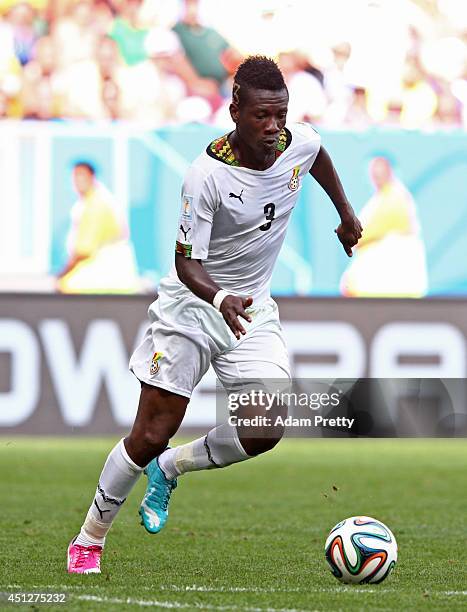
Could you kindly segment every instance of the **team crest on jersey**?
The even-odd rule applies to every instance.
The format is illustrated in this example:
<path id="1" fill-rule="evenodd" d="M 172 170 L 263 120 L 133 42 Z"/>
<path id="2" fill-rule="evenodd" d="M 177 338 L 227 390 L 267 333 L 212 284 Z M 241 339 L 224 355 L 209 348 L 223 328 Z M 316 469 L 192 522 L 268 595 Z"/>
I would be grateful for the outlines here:
<path id="1" fill-rule="evenodd" d="M 160 369 L 160 365 L 159 360 L 163 357 L 163 353 L 159 352 L 155 352 L 151 362 L 150 371 L 150 375 L 154 375 L 158 373 Z"/>
<path id="2" fill-rule="evenodd" d="M 192 221 L 192 208 L 193 196 L 187 195 L 183 195 L 182 198 L 182 212 L 181 216 L 183 221 Z"/>
<path id="3" fill-rule="evenodd" d="M 288 184 L 288 188 L 292 191 L 296 191 L 299 187 L 299 178 L 300 166 L 298 166 L 293 169 L 292 176 Z"/>

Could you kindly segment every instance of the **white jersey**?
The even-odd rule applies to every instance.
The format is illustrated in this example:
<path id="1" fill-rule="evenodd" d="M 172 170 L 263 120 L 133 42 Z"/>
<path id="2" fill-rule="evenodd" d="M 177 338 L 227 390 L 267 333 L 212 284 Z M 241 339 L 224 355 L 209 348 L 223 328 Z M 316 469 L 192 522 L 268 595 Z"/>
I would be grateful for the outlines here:
<path id="1" fill-rule="evenodd" d="M 187 257 L 202 260 L 204 269 L 220 287 L 236 295 L 253 297 L 256 306 L 270 297 L 270 284 L 274 266 L 285 237 L 290 216 L 299 196 L 303 179 L 312 167 L 320 148 L 320 136 L 309 124 L 293 124 L 290 129 L 284 128 L 278 142 L 275 163 L 266 170 L 256 170 L 238 166 L 226 136 L 215 140 L 193 163 L 189 169 L 182 188 L 182 208 L 180 216 L 176 251 Z M 170 275 L 176 277 L 175 266 Z"/>

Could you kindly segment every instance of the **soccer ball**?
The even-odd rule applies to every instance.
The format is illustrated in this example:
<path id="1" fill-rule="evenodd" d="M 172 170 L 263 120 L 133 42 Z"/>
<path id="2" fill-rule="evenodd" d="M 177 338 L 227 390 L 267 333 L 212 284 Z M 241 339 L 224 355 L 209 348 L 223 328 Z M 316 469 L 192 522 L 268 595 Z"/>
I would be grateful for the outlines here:
<path id="1" fill-rule="evenodd" d="M 348 518 L 338 523 L 330 532 L 325 544 L 325 555 L 334 576 L 343 583 L 380 583 L 387 577 L 394 567 L 397 561 L 397 544 L 394 536 L 387 526 L 374 518 L 363 516 L 357 516 Z"/>

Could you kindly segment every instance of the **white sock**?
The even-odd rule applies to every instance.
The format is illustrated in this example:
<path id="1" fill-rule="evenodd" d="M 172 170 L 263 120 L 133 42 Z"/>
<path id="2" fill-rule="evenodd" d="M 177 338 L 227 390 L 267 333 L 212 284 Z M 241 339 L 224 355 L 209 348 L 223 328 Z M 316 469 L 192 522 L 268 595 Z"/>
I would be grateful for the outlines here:
<path id="1" fill-rule="evenodd" d="M 207 435 L 187 444 L 165 450 L 158 458 L 159 464 L 167 479 L 172 479 L 186 472 L 197 471 L 207 469 L 224 467 L 251 458 L 244 450 L 239 439 L 236 428 L 227 422 L 209 431 Z"/>
<path id="2" fill-rule="evenodd" d="M 90 507 L 83 525 L 75 543 L 84 546 L 98 545 L 103 546 L 105 542 L 105 537 L 122 505 L 144 469 L 134 463 L 128 455 L 122 439 L 111 451 L 101 473 L 93 502 Z"/>

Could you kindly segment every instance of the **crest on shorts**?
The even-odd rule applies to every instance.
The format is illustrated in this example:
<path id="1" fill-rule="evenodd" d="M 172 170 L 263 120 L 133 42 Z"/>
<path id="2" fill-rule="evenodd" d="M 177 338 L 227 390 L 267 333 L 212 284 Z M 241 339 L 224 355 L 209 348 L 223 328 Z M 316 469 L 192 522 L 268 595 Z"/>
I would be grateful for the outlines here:
<path id="1" fill-rule="evenodd" d="M 288 188 L 292 191 L 296 191 L 299 187 L 299 178 L 300 166 L 298 166 L 294 168 L 292 172 L 292 176 L 288 184 Z"/>
<path id="2" fill-rule="evenodd" d="M 162 357 L 163 357 L 163 353 L 161 352 L 155 352 L 151 362 L 150 370 L 150 374 L 153 375 L 157 374 L 160 368 L 160 364 L 159 362 Z"/>

